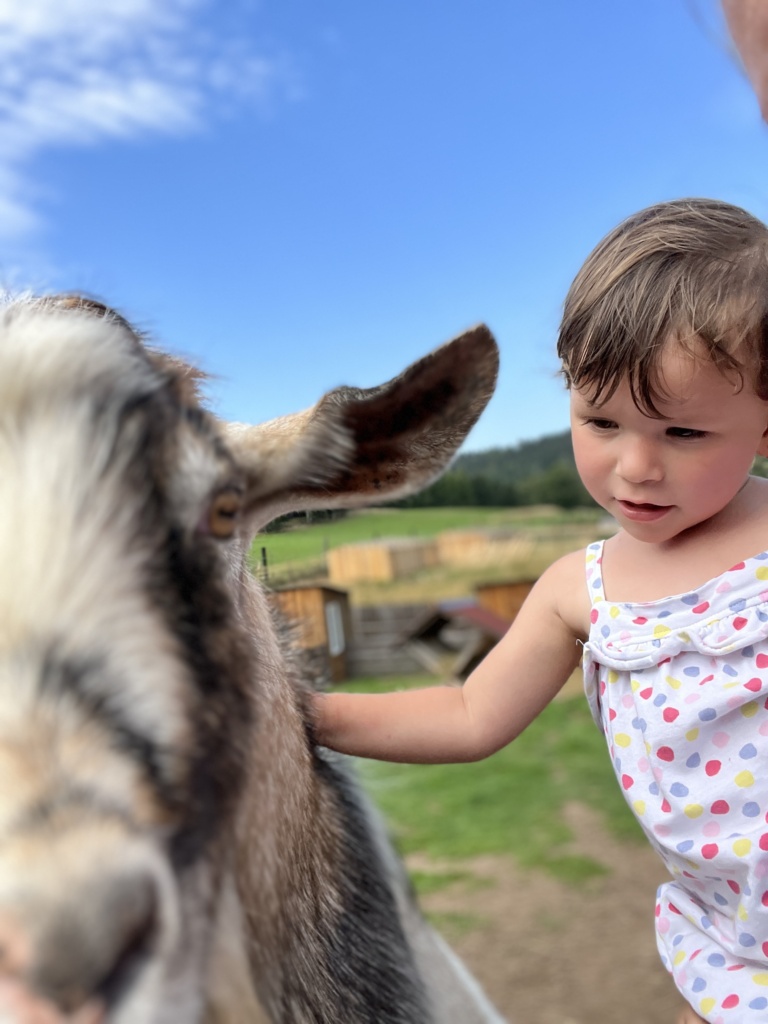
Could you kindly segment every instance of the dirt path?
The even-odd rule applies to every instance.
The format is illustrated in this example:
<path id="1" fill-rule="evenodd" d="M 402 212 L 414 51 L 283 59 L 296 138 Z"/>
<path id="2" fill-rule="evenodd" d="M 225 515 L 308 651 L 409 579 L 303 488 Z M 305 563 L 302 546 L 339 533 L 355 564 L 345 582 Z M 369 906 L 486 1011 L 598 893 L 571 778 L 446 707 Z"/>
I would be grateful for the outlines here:
<path id="1" fill-rule="evenodd" d="M 610 872 L 575 889 L 542 872 L 522 870 L 509 858 L 480 858 L 465 865 L 480 881 L 474 884 L 456 883 L 421 900 L 426 911 L 438 915 L 439 927 L 476 975 L 501 1012 L 515 1024 L 669 1024 L 674 1024 L 682 1003 L 656 952 L 653 928 L 654 899 L 657 885 L 667 876 L 655 852 L 640 843 L 620 843 L 607 834 L 597 815 L 580 805 L 567 808 L 568 823 L 575 837 L 572 849 L 606 865 Z M 445 868 L 456 870 L 453 862 Z"/>

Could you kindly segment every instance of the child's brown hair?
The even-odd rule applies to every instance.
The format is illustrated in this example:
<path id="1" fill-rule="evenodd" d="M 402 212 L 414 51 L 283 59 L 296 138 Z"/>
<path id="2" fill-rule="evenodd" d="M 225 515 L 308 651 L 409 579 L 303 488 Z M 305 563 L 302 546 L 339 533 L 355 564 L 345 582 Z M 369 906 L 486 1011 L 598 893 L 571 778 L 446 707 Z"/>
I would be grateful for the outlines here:
<path id="1" fill-rule="evenodd" d="M 574 280 L 566 298 L 558 341 L 558 352 L 567 386 L 588 389 L 591 401 L 608 400 L 622 380 L 627 380 L 637 406 L 652 415 L 658 415 L 656 403 L 666 395 L 659 370 L 659 357 L 670 338 L 699 353 L 703 344 L 706 354 L 725 375 L 733 373 L 742 385 L 751 385 L 761 398 L 768 399 L 768 226 L 741 208 L 718 200 L 693 198 L 657 204 L 628 218 L 606 236 L 591 253 Z"/>

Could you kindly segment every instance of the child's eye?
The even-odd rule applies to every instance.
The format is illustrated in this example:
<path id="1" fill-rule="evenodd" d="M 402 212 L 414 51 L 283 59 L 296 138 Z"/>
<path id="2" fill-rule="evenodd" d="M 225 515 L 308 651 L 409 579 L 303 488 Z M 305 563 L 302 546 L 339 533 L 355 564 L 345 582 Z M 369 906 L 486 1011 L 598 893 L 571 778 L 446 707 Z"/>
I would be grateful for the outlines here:
<path id="1" fill-rule="evenodd" d="M 704 431 L 691 428 L 671 427 L 666 432 L 668 436 L 685 440 L 702 438 L 706 436 L 706 432 Z"/>
<path id="2" fill-rule="evenodd" d="M 617 425 L 615 422 L 607 419 L 597 418 L 589 418 L 586 422 L 588 425 L 593 427 L 599 431 L 605 431 L 615 429 Z"/>

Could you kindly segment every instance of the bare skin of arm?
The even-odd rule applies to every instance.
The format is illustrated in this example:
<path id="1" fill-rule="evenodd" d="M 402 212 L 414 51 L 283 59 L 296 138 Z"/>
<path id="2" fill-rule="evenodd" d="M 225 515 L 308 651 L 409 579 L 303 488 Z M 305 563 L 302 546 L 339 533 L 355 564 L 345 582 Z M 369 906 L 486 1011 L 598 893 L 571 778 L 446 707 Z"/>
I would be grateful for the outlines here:
<path id="1" fill-rule="evenodd" d="M 584 554 L 578 551 L 555 563 L 542 575 L 507 633 L 462 686 L 439 686 L 377 695 L 329 694 L 317 697 L 315 703 L 316 736 L 320 743 L 347 754 L 408 763 L 449 763 L 479 760 L 502 748 L 520 734 L 555 696 L 581 658 L 579 639 L 585 639 L 589 605 L 584 578 Z"/>

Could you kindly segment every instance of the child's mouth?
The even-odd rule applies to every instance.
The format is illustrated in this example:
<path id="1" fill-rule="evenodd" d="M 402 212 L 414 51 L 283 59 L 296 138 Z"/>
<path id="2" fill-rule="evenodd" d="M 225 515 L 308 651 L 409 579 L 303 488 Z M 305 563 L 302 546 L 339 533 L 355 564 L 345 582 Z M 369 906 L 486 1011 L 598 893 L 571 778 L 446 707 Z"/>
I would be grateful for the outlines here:
<path id="1" fill-rule="evenodd" d="M 654 521 L 661 518 L 668 513 L 673 506 L 648 503 L 639 503 L 617 499 L 622 511 L 626 517 L 635 521 Z"/>

